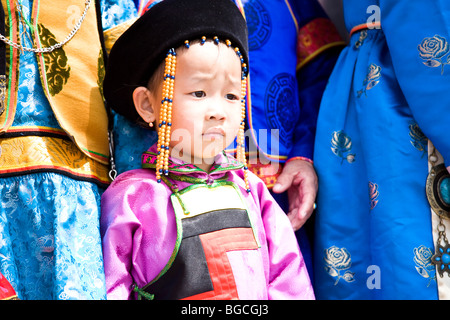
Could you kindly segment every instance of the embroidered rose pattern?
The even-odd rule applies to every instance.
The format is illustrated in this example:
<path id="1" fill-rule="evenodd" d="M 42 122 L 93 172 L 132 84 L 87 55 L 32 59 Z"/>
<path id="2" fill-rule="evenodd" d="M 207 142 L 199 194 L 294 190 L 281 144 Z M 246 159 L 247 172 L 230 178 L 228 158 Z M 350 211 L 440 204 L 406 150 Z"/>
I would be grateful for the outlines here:
<path id="1" fill-rule="evenodd" d="M 377 184 L 369 181 L 369 191 L 370 205 L 370 209 L 373 210 L 377 204 L 379 195 L 378 186 Z"/>
<path id="2" fill-rule="evenodd" d="M 347 282 L 354 282 L 354 273 L 348 270 L 351 266 L 351 256 L 346 248 L 340 248 L 333 246 L 325 250 L 325 255 L 324 259 L 325 263 L 325 269 L 328 274 L 334 278 L 336 278 L 334 285 L 337 285 L 340 279 L 343 279 Z M 341 272 L 345 270 L 346 270 L 342 275 Z"/>
<path id="3" fill-rule="evenodd" d="M 350 137 L 345 133 L 342 131 L 335 131 L 332 136 L 331 145 L 332 145 L 331 149 L 333 153 L 341 159 L 341 165 L 345 159 L 348 163 L 352 163 L 355 162 L 355 154 L 350 152 L 352 148 L 352 141 Z"/>
<path id="4" fill-rule="evenodd" d="M 419 55 L 421 59 L 426 60 L 422 63 L 429 67 L 441 67 L 441 74 L 443 74 L 445 65 L 450 65 L 450 55 L 448 54 L 450 51 L 450 46 L 446 38 L 436 35 L 431 37 L 424 38 L 422 42 L 418 47 Z"/>
<path id="5" fill-rule="evenodd" d="M 357 91 L 357 97 L 359 98 L 361 97 L 363 93 L 367 96 L 367 91 L 371 89 L 376 86 L 379 82 L 381 77 L 381 67 L 376 65 L 372 63 L 368 68 L 368 72 L 363 82 L 363 86 L 364 86 L 362 90 Z"/>
<path id="6" fill-rule="evenodd" d="M 436 271 L 435 267 L 432 263 L 432 259 L 433 253 L 429 247 L 422 245 L 414 249 L 414 261 L 416 265 L 416 269 L 419 274 L 423 277 L 429 280 L 427 287 L 429 286 L 431 281 L 436 279 Z"/>

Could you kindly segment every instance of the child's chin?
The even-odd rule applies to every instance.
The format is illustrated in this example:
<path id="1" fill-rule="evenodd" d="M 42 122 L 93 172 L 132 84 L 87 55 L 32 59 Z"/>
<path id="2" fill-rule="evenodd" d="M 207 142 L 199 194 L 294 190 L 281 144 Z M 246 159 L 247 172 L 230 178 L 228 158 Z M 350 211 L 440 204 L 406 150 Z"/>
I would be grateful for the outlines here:
<path id="1" fill-rule="evenodd" d="M 225 148 L 223 143 L 222 142 L 224 141 L 215 141 L 216 143 L 213 142 L 208 144 L 204 147 L 202 152 L 203 158 L 213 158 L 217 155 L 221 153 Z"/>

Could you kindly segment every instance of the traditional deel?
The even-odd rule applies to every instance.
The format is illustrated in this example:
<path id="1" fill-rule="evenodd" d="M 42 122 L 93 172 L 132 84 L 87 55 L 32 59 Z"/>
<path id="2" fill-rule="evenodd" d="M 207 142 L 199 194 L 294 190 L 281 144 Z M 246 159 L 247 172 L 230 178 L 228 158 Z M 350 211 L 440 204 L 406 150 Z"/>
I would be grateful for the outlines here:
<path id="1" fill-rule="evenodd" d="M 449 112 L 447 103 L 450 80 L 448 65 L 450 53 L 449 2 L 416 2 L 364 0 L 346 0 L 344 4 L 345 23 L 351 37 L 347 47 L 342 51 L 325 91 L 320 108 L 315 145 L 314 159 L 319 181 L 315 235 L 315 291 L 319 299 L 412 299 L 417 300 L 448 299 L 450 291 L 448 237 L 450 225 L 445 213 L 449 203 L 444 191 L 448 185 L 446 169 L 450 164 L 450 141 L 448 137 Z"/>
<path id="2" fill-rule="evenodd" d="M 160 176 L 164 182 L 156 183 L 157 147 L 155 143 L 142 157 L 143 169 L 130 170 L 118 176 L 102 197 L 102 231 L 108 299 L 133 299 L 137 297 L 150 299 L 314 299 L 314 295 L 304 262 L 289 221 L 286 215 L 273 199 L 263 182 L 249 172 L 250 193 L 246 191 L 242 163 L 224 153 L 217 155 L 210 171 L 206 172 L 192 164 L 173 158 L 169 158 L 169 174 Z"/>
<path id="3" fill-rule="evenodd" d="M 140 298 L 171 299 L 215 299 L 230 300 L 239 298 L 232 268 L 226 255 L 230 251 L 259 249 L 259 245 L 250 220 L 246 206 L 239 189 L 235 184 L 224 179 L 205 183 L 202 179 L 187 178 L 183 181 L 195 183 L 191 186 L 179 191 L 167 178 L 163 178 L 173 191 L 171 198 L 176 217 L 177 231 L 177 238 L 175 247 L 169 262 L 155 279 L 141 289 L 134 287 Z M 170 179 L 178 180 L 177 175 L 170 175 Z"/>

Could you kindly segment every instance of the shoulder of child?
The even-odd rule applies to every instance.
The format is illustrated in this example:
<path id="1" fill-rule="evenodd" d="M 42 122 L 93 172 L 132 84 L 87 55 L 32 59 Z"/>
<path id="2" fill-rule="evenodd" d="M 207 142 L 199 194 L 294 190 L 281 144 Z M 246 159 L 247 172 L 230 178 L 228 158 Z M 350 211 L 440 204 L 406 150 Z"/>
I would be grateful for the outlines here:
<path id="1" fill-rule="evenodd" d="M 134 169 L 122 173 L 117 176 L 113 182 L 109 185 L 104 194 L 111 196 L 113 193 L 116 197 L 119 194 L 124 194 L 128 193 L 132 188 L 135 192 L 139 190 L 144 191 L 161 191 L 166 189 L 165 184 L 157 183 L 155 174 L 154 170 L 144 169 Z"/>

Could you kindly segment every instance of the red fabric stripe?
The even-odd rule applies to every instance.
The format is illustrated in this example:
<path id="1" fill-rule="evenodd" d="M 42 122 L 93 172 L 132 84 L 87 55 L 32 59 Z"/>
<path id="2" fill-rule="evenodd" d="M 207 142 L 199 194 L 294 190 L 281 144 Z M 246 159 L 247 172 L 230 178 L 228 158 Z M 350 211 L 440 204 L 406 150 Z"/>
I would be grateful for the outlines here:
<path id="1" fill-rule="evenodd" d="M 259 249 L 251 228 L 232 228 L 230 229 L 225 229 L 205 234 L 199 236 L 203 246 L 210 275 L 213 285 L 214 291 L 206 292 L 183 299 L 184 300 L 197 300 L 201 299 L 210 300 L 235 300 L 239 298 L 235 281 L 232 269 L 226 253 L 230 251 L 238 250 Z"/>

